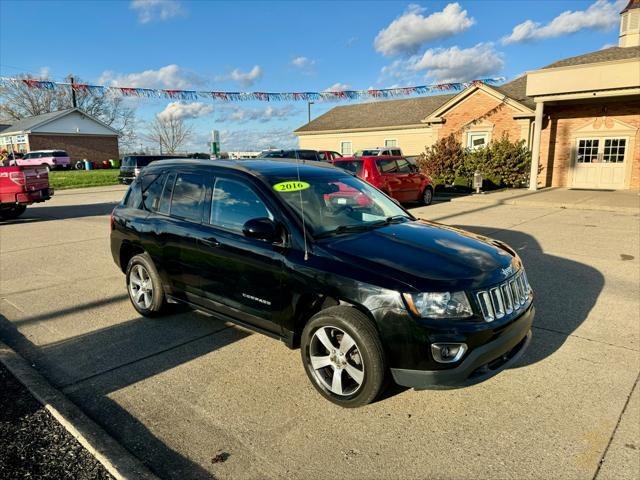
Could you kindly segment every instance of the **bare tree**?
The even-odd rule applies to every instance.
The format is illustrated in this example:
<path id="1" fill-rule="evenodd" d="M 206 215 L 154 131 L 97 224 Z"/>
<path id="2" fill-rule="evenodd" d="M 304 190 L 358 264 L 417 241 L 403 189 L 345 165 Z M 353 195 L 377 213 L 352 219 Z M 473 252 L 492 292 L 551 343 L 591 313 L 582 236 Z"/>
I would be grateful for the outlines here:
<path id="1" fill-rule="evenodd" d="M 160 146 L 161 150 L 171 154 L 175 153 L 189 138 L 192 134 L 192 127 L 181 118 L 175 116 L 165 115 L 161 116 L 158 114 L 150 124 L 145 138 L 149 141 Z"/>
<path id="2" fill-rule="evenodd" d="M 58 88 L 54 90 L 42 89 L 30 87 L 22 82 L 0 84 L 0 117 L 16 121 L 28 117 L 71 108 L 73 105 L 70 87 Z M 108 94 L 92 93 L 84 91 L 77 91 L 76 96 L 78 108 L 115 129 L 120 133 L 119 141 L 121 148 L 126 149 L 133 145 L 135 138 L 135 111 L 132 107 L 127 105 L 123 98 Z M 17 78 L 32 79 L 29 75 L 22 75 Z M 77 83 L 83 83 L 78 78 Z"/>

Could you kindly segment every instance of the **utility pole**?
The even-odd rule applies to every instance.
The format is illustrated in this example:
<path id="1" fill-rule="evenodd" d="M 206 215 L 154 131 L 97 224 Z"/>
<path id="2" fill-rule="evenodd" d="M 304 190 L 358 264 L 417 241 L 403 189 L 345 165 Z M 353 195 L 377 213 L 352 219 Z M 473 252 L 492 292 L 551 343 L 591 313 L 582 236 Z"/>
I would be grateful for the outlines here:
<path id="1" fill-rule="evenodd" d="M 311 105 L 315 104 L 313 103 L 315 102 L 308 101 L 308 123 L 310 123 L 311 119 Z"/>
<path id="2" fill-rule="evenodd" d="M 75 82 L 73 75 L 69 75 L 69 80 L 71 84 L 70 89 L 71 87 L 72 100 L 72 104 L 73 108 L 77 108 L 77 104 L 76 93 L 73 87 L 73 85 Z"/>

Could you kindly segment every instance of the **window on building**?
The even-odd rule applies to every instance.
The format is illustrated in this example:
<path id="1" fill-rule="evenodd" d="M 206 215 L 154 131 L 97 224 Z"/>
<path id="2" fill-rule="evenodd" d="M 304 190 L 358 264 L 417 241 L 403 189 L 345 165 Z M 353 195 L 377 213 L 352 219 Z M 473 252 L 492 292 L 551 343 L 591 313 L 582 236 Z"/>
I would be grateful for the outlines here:
<path id="1" fill-rule="evenodd" d="M 604 142 L 603 163 L 620 163 L 624 162 L 626 145 L 626 139 L 620 138 L 606 138 Z"/>
<path id="2" fill-rule="evenodd" d="M 489 136 L 488 132 L 468 132 L 467 135 L 467 147 L 472 150 L 485 147 L 487 145 Z"/>
<path id="3" fill-rule="evenodd" d="M 187 220 L 201 223 L 204 204 L 203 200 L 206 192 L 207 177 L 203 175 L 180 173 L 177 177 L 173 191 L 170 213 L 173 216 Z"/>
<path id="4" fill-rule="evenodd" d="M 214 226 L 241 233 L 244 225 L 248 220 L 267 217 L 273 219 L 273 215 L 268 210 L 257 194 L 248 186 L 240 182 L 223 178 L 217 178 L 214 186 L 211 207 L 210 224 Z"/>
<path id="5" fill-rule="evenodd" d="M 341 149 L 340 153 L 345 156 L 349 156 L 352 155 L 352 142 L 350 141 L 344 141 L 342 142 L 341 143 Z"/>
<path id="6" fill-rule="evenodd" d="M 386 139 L 384 142 L 384 146 L 387 147 L 396 147 L 398 146 L 397 141 L 396 139 Z"/>
<path id="7" fill-rule="evenodd" d="M 592 163 L 597 162 L 598 153 L 599 147 L 599 139 L 582 139 L 578 141 L 577 163 Z"/>

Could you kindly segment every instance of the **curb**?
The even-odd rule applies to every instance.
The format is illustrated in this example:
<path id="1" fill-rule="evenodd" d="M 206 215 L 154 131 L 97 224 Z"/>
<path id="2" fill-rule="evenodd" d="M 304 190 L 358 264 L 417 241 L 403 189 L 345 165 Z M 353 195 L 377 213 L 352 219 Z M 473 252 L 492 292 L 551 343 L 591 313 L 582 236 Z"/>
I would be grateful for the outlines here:
<path id="1" fill-rule="evenodd" d="M 7 345 L 0 341 L 0 361 L 29 391 L 73 437 L 97 459 L 113 477 L 119 480 L 135 479 L 158 480 L 157 476 L 152 473 L 137 459 L 84 413 L 64 395 L 49 384 L 47 380 L 41 375 L 22 357 Z"/>
<path id="2" fill-rule="evenodd" d="M 470 197 L 459 197 L 448 200 L 452 203 L 471 203 L 489 205 L 510 205 L 528 207 L 554 208 L 580 210 L 605 211 L 621 213 L 640 214 L 640 209 L 636 207 L 611 207 L 604 205 L 593 205 L 573 203 L 553 202 L 546 202 L 522 200 L 511 200 L 507 199 L 501 200 L 495 200 L 487 198 L 482 199 Z"/>

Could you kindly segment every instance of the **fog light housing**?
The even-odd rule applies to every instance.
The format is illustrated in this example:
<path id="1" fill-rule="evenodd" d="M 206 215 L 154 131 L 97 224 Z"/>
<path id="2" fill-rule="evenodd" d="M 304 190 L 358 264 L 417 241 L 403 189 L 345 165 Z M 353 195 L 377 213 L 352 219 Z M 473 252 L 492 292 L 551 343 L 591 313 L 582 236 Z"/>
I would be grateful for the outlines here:
<path id="1" fill-rule="evenodd" d="M 467 345 L 464 343 L 435 343 L 431 345 L 431 350 L 434 360 L 440 363 L 453 363 L 459 361 L 467 350 Z"/>

